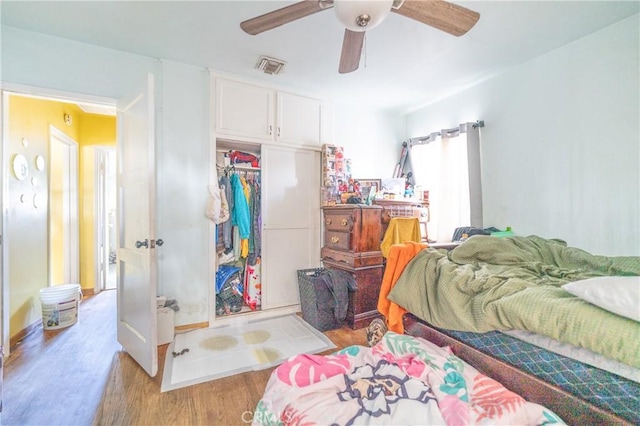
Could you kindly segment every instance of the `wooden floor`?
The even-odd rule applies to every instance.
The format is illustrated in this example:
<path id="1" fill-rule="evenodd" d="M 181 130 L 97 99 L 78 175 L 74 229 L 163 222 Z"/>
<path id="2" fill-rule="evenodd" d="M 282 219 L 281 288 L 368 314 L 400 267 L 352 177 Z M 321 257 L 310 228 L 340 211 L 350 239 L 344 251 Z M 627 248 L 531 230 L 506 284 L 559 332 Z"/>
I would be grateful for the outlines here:
<path id="1" fill-rule="evenodd" d="M 170 425 L 235 425 L 250 423 L 253 411 L 262 395 L 272 369 L 246 373 L 164 393 L 160 392 L 162 372 L 167 345 L 159 346 L 159 372 L 155 378 L 149 377 L 116 342 L 116 324 L 115 291 L 107 291 L 84 300 L 81 305 L 78 324 L 59 331 L 43 331 L 39 329 L 14 348 L 10 357 L 5 364 L 3 410 L 0 423 L 4 425 Z M 324 333 L 340 348 L 355 344 L 366 345 L 365 329 L 354 330 L 345 327 Z"/>

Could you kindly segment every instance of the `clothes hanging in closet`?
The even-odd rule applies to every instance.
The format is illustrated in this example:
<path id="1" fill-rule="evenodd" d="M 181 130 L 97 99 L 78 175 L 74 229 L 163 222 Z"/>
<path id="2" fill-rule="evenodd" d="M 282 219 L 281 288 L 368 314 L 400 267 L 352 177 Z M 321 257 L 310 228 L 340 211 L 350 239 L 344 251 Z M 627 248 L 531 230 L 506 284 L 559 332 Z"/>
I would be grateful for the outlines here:
<path id="1" fill-rule="evenodd" d="M 220 177 L 219 184 L 221 191 L 224 191 L 228 206 L 229 211 L 232 215 L 234 208 L 234 202 L 233 193 L 231 185 L 230 178 L 226 174 Z M 223 241 L 224 247 L 226 252 L 233 248 L 232 237 L 232 220 L 228 220 L 222 223 Z"/>
<path id="2" fill-rule="evenodd" d="M 252 220 L 253 231 L 251 240 L 253 241 L 253 245 L 254 249 L 253 254 L 258 257 L 262 256 L 261 255 L 261 203 L 260 184 L 258 180 L 254 180 L 251 182 L 252 192 L 252 208 L 251 212 Z"/>
<path id="3" fill-rule="evenodd" d="M 234 205 L 234 209 L 232 212 L 232 224 L 238 227 L 239 236 L 242 241 L 247 240 L 247 251 L 245 252 L 243 247 L 241 250 L 242 257 L 246 257 L 248 253 L 248 240 L 251 230 L 251 219 L 249 207 L 242 182 L 240 178 L 237 174 L 232 174 L 231 179 L 231 184 L 233 191 Z"/>

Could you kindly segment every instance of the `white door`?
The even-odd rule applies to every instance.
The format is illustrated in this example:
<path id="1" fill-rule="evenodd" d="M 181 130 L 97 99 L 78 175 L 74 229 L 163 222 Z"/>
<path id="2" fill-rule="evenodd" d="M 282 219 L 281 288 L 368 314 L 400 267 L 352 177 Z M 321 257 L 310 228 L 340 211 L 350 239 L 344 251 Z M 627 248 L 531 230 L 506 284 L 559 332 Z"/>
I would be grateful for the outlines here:
<path id="1" fill-rule="evenodd" d="M 262 266 L 264 281 L 262 297 L 262 309 L 268 309 L 300 304 L 297 280 L 297 270 L 317 267 L 320 262 L 320 193 L 320 164 L 319 153 L 314 151 L 262 145 L 263 248 L 264 258 Z"/>
<path id="2" fill-rule="evenodd" d="M 117 253 L 117 337 L 119 342 L 150 376 L 155 376 L 157 372 L 156 261 L 155 250 L 155 222 L 154 218 L 155 200 L 155 172 L 154 149 L 155 144 L 154 117 L 154 84 L 153 75 L 149 74 L 147 80 L 137 93 L 118 102 L 117 208 L 118 214 L 116 222 L 118 230 Z"/>
<path id="3" fill-rule="evenodd" d="M 49 285 L 79 283 L 79 232 L 78 199 L 78 144 L 57 128 L 49 126 L 50 132 L 49 157 Z"/>
<path id="4" fill-rule="evenodd" d="M 96 274 L 95 285 L 95 292 L 116 288 L 115 253 L 115 246 L 116 237 L 115 233 L 116 199 L 115 195 L 116 189 L 115 149 L 106 147 L 95 147 L 95 181 L 94 185 L 96 198 L 95 231 Z"/>
<path id="5" fill-rule="evenodd" d="M 3 205 L 3 201 L 5 197 L 4 172 L 0 176 L 0 191 L 2 191 L 0 198 L 0 301 L 0 351 L 3 351 L 8 357 L 10 344 L 9 334 L 9 289 L 8 274 L 5 273 L 5 267 L 8 255 L 8 247 L 6 237 L 5 227 L 6 215 Z M 8 93 L 0 90 L 0 135 L 2 138 L 2 142 L 0 146 L 0 164 L 5 164 L 4 159 L 5 141 L 8 141 L 8 134 L 5 134 L 5 127 L 8 123 L 8 119 L 5 115 L 5 107 L 8 106 Z M 2 380 L 0 375 L 0 381 Z M 0 398 L 2 397 L 0 392 Z"/>

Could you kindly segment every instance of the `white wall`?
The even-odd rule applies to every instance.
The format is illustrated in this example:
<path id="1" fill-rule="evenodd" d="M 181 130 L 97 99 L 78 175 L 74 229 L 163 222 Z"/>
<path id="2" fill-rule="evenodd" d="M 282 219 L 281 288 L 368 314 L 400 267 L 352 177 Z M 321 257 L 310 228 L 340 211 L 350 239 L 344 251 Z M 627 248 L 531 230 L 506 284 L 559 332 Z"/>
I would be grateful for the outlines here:
<path id="1" fill-rule="evenodd" d="M 2 82 L 115 99 L 131 91 L 150 71 L 156 75 L 157 95 L 161 101 L 157 113 L 158 143 L 156 156 L 158 172 L 157 185 L 157 236 L 166 242 L 157 251 L 159 259 L 158 292 L 178 300 L 181 309 L 176 316 L 176 325 L 204 322 L 208 321 L 208 292 L 209 254 L 208 247 L 209 225 L 204 215 L 209 177 L 209 129 L 208 79 L 206 70 L 145 57 L 2 26 Z M 8 225 L 30 227 L 27 220 Z M 41 267 L 46 269 L 46 261 Z"/>
<path id="2" fill-rule="evenodd" d="M 531 61 L 482 84 L 407 115 L 406 120 L 408 137 L 418 136 L 467 121 L 484 120 L 487 126 L 481 130 L 481 141 L 484 226 L 512 227 L 517 235 L 537 235 L 548 238 L 559 238 L 595 254 L 612 255 L 640 255 L 640 90 L 639 78 L 640 60 L 638 14 Z"/>
<path id="3" fill-rule="evenodd" d="M 357 107 L 353 105 L 341 104 L 335 104 L 333 120 L 334 132 L 334 138 L 331 144 L 345 147 L 345 158 L 352 158 L 352 176 L 358 178 L 388 178 L 392 177 L 395 165 L 398 160 L 404 135 L 404 120 L 396 115 L 379 111 L 373 111 L 363 107 Z"/>
<path id="4" fill-rule="evenodd" d="M 162 106 L 162 140 L 156 151 L 157 165 L 157 237 L 163 239 L 164 245 L 157 249 L 158 263 L 158 293 L 177 300 L 181 310 L 176 315 L 176 325 L 206 322 L 209 318 L 209 223 L 205 216 L 205 210 L 208 198 L 209 169 L 209 72 L 205 69 L 168 61 L 162 61 Z"/>
<path id="5" fill-rule="evenodd" d="M 2 72 L 1 76 L 3 82 L 17 83 L 39 87 L 117 99 L 130 92 L 142 81 L 147 72 L 156 70 L 159 63 L 154 59 L 67 40 L 4 26 L 1 26 L 2 45 L 1 56 Z"/>

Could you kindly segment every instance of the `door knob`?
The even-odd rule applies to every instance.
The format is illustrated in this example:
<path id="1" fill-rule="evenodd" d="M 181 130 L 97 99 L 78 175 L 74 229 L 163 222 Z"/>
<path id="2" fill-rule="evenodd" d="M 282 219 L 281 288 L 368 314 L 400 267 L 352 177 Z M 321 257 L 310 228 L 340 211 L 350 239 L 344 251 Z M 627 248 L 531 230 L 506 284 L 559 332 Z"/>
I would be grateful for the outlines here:
<path id="1" fill-rule="evenodd" d="M 146 239 L 143 241 L 139 241 L 138 239 L 135 244 L 136 248 L 140 248 L 144 246 L 144 247 L 148 248 L 148 240 Z"/>

